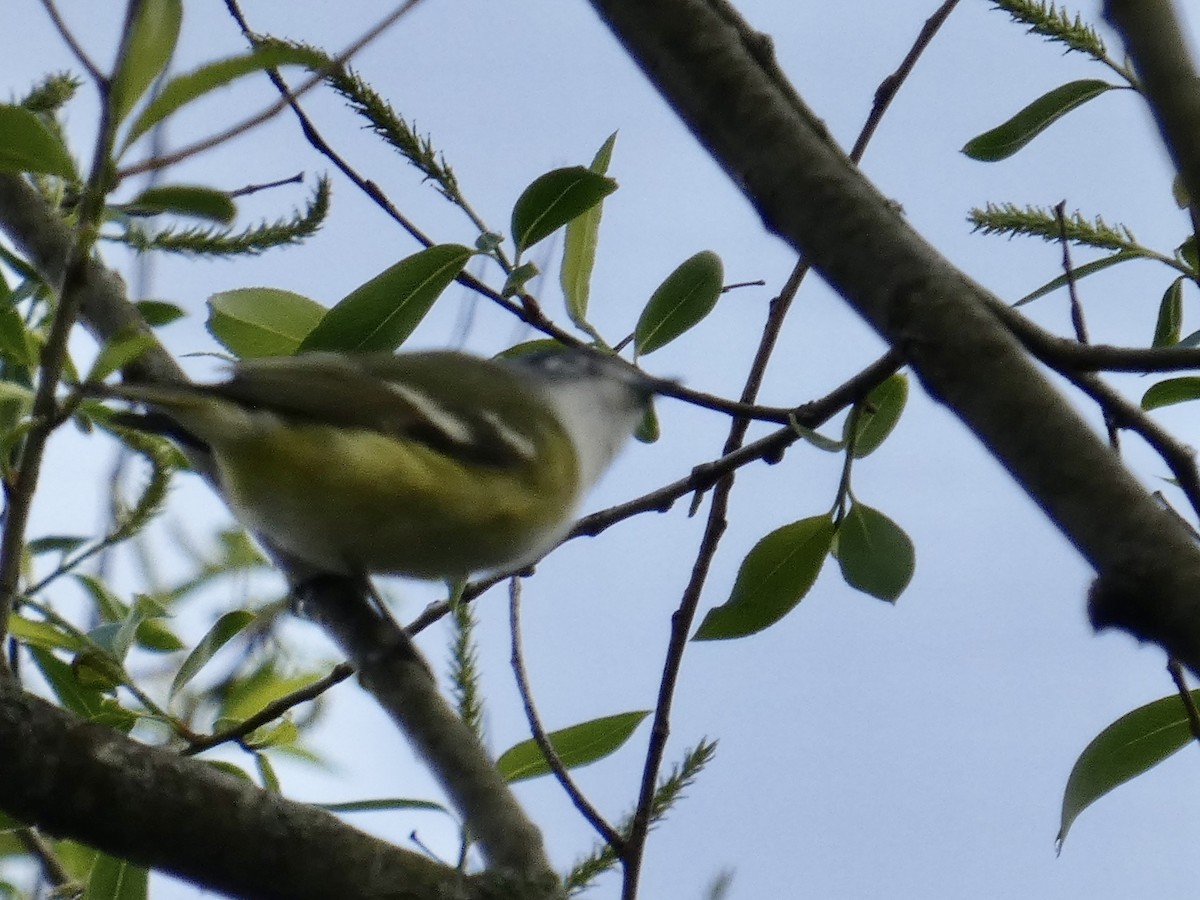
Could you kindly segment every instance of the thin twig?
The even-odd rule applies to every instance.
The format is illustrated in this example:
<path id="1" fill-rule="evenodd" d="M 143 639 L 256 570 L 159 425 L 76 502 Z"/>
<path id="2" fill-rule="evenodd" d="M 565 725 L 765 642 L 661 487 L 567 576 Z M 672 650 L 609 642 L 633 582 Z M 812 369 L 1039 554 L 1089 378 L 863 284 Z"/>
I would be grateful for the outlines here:
<path id="1" fill-rule="evenodd" d="M 432 246 L 432 240 L 394 205 L 376 184 L 360 175 L 322 136 L 298 103 L 297 92 L 293 92 L 283 79 L 278 69 L 272 67 L 266 70 L 269 78 L 280 94 L 285 105 L 291 109 L 296 117 L 305 138 L 316 151 L 326 158 L 346 177 L 424 247 Z M 227 10 L 238 25 L 250 46 L 256 46 L 256 38 L 236 0 L 224 0 Z"/>
<path id="2" fill-rule="evenodd" d="M 532 736 L 555 777 L 576 808 L 619 856 L 625 852 L 625 841 L 590 802 L 574 782 L 562 760 L 547 735 L 535 707 L 524 661 L 520 628 L 520 578 L 515 576 L 510 579 L 509 600 L 511 642 L 511 663 Z"/>
<path id="3" fill-rule="evenodd" d="M 29 513 L 38 484 L 47 440 L 62 421 L 56 396 L 68 355 L 68 345 L 87 287 L 87 269 L 95 236 L 95 228 L 102 214 L 104 201 L 109 189 L 109 160 L 115 139 L 116 123 L 113 119 L 108 81 L 103 79 L 96 83 L 101 103 L 100 119 L 88 180 L 83 190 L 76 225 L 63 269 L 64 275 L 58 290 L 58 300 L 38 365 L 37 384 L 31 411 L 32 424 L 27 432 L 11 477 L 4 485 L 6 503 L 3 532 L 0 542 L 0 643 L 5 638 L 8 619 L 18 598 Z M 118 55 L 130 52 L 128 47 L 139 7 L 137 0 L 132 0 L 127 8 Z"/>
<path id="4" fill-rule="evenodd" d="M 229 192 L 229 197 L 238 197 L 251 195 L 258 192 L 283 186 L 290 184 L 299 184 L 303 183 L 304 173 L 299 171 L 297 174 L 288 178 L 280 179 L 265 183 L 247 185 L 243 187 Z"/>
<path id="5" fill-rule="evenodd" d="M 255 115 L 221 132 L 167 154 L 150 158 L 118 170 L 117 181 L 142 173 L 167 167 L 224 143 L 266 122 L 288 107 L 288 98 L 285 97 Z M 399 6 L 332 60 L 334 65 L 342 65 L 414 7 L 421 0 L 406 0 Z M 324 80 L 325 72 L 317 72 L 304 81 L 291 95 L 300 96 Z"/>
<path id="6" fill-rule="evenodd" d="M 41 0 L 42 4 L 62 39 L 80 64 L 96 84 L 107 88 L 108 79 L 93 62 L 83 49 L 65 23 L 52 0 Z"/>
<path id="7" fill-rule="evenodd" d="M 1192 735 L 1200 742 L 1200 713 L 1192 694 L 1187 685 L 1183 666 L 1173 657 L 1168 660 L 1167 668 L 1175 684 L 1184 707 Z"/>
<path id="8" fill-rule="evenodd" d="M 1082 346 L 1090 343 L 1082 304 L 1079 297 L 1075 272 L 1071 257 L 1066 216 L 1066 203 L 1065 198 L 1054 207 L 1055 214 L 1060 234 L 1059 238 L 1062 254 L 1062 264 L 1068 290 L 1071 322 L 1077 342 Z M 1110 445 L 1115 452 L 1120 453 L 1120 435 L 1119 430 L 1112 416 L 1106 409 L 1102 409 L 1107 433 Z"/>
<path id="9" fill-rule="evenodd" d="M 348 663 L 340 663 L 333 668 L 328 675 L 304 687 L 289 693 L 271 702 L 236 726 L 204 736 L 197 735 L 185 736 L 189 746 L 180 751 L 183 756 L 192 756 L 224 743 L 240 742 L 255 730 L 281 717 L 297 705 L 317 698 L 334 686 L 351 677 L 356 669 Z"/>
<path id="10" fill-rule="evenodd" d="M 873 106 L 863 127 L 849 155 L 854 162 L 860 162 L 867 146 L 896 94 L 915 66 L 918 60 L 960 0 L 946 0 L 926 21 L 914 43 L 897 69 L 883 80 L 876 91 Z"/>
<path id="11" fill-rule="evenodd" d="M 16 829 L 16 837 L 26 850 L 37 859 L 46 880 L 55 888 L 70 884 L 76 880 L 70 871 L 62 861 L 50 843 L 44 839 L 39 831 L 32 826 Z"/>
<path id="12" fill-rule="evenodd" d="M 1196 514 L 1200 517 L 1200 474 L 1197 469 L 1194 449 L 1179 441 L 1138 406 L 1093 374 L 1067 371 L 1061 373 L 1094 400 L 1108 416 L 1112 417 L 1116 426 L 1137 433 L 1164 460 Z"/>

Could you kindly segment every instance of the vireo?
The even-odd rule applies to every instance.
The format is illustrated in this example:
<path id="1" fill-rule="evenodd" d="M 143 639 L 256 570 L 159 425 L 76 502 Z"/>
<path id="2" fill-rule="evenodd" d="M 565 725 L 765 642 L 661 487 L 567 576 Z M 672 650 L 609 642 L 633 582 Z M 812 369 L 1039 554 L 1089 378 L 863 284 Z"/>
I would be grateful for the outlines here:
<path id="1" fill-rule="evenodd" d="M 459 579 L 473 573 L 516 570 L 538 559 L 564 536 L 583 496 L 640 423 L 655 384 L 624 361 L 587 350 L 555 349 L 495 361 L 450 351 L 364 354 L 315 353 L 241 361 L 224 383 L 188 385 L 121 385 L 91 390 L 147 408 L 146 416 L 125 416 L 125 423 L 166 434 L 182 444 L 202 445 L 211 450 L 221 487 L 237 518 L 279 548 L 322 570 L 347 574 L 388 573 L 423 578 Z"/>

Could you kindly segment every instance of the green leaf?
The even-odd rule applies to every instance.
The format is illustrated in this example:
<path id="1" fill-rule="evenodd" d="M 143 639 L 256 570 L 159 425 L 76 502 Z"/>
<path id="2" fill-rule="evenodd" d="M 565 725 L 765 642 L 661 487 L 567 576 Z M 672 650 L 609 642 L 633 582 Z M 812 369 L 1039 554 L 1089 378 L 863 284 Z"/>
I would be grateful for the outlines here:
<path id="1" fill-rule="evenodd" d="M 649 710 L 637 710 L 595 719 L 549 733 L 547 737 L 565 767 L 571 769 L 590 764 L 611 754 L 625 743 L 642 720 L 649 714 Z M 531 739 L 518 743 L 501 754 L 496 765 L 503 778 L 510 783 L 548 774 L 551 770 L 535 741 Z"/>
<path id="2" fill-rule="evenodd" d="M 764 537 L 753 547 L 742 562 L 729 599 L 708 612 L 695 635 L 693 640 L 712 640 L 736 638 L 756 633 L 777 622 L 800 602 L 813 585 L 830 550 L 834 535 L 833 522 L 827 514 L 808 518 L 780 527 Z"/>
<path id="3" fill-rule="evenodd" d="M 591 276 L 593 272 L 603 203 L 599 202 L 569 222 L 566 228 L 562 261 L 560 269 L 560 282 L 565 299 L 568 316 L 576 326 L 594 334 L 587 320 Z M 604 176 L 609 166 L 617 135 L 614 131 L 599 148 L 588 170 Z"/>
<path id="4" fill-rule="evenodd" d="M 635 345 L 638 354 L 648 354 L 675 339 L 694 326 L 712 311 L 720 295 L 723 282 L 723 267 L 720 257 L 712 251 L 702 251 L 680 264 L 655 291 L 641 314 L 635 330 Z"/>
<path id="5" fill-rule="evenodd" d="M 138 7 L 138 13 L 122 49 L 122 54 L 110 86 L 109 103 L 115 123 L 122 121 L 154 81 L 164 70 L 173 52 L 179 33 L 182 16 L 182 0 L 143 0 Z"/>
<path id="6" fill-rule="evenodd" d="M 896 600 L 911 580 L 915 567 L 915 549 L 907 534 L 894 522 L 877 510 L 855 501 L 838 527 L 836 539 L 836 556 L 844 578 L 849 585 L 872 596 L 891 602 Z"/>
<path id="7" fill-rule="evenodd" d="M 988 162 L 998 161 L 1013 155 L 1049 126 L 1070 111 L 1117 86 L 1101 80 L 1078 80 L 1055 88 L 1031 103 L 1006 122 L 972 139 L 962 148 L 962 152 L 972 159 Z"/>
<path id="8" fill-rule="evenodd" d="M 393 351 L 406 340 L 448 285 L 453 282 L 473 254 L 471 248 L 454 244 L 432 246 L 402 260 L 355 290 L 328 311 L 300 345 L 300 351 Z"/>
<path id="9" fill-rule="evenodd" d="M 272 43 L 245 54 L 208 63 L 191 72 L 170 79 L 133 122 L 122 146 L 122 151 L 159 122 L 194 100 L 216 89 L 224 87 L 241 77 L 273 67 L 291 64 L 298 64 L 317 71 L 323 67 L 325 60 L 321 54 L 307 48 Z"/>
<path id="10" fill-rule="evenodd" d="M 533 262 L 524 262 L 511 270 L 507 276 L 501 292 L 502 296 L 507 298 L 515 296 L 525 291 L 526 285 L 540 274 L 539 268 Z"/>
<path id="11" fill-rule="evenodd" d="M 30 540 L 26 546 L 27 551 L 34 556 L 46 553 L 69 553 L 89 541 L 86 537 L 70 535 L 49 535 Z"/>
<path id="12" fill-rule="evenodd" d="M 254 614 L 245 610 L 233 610 L 222 615 L 182 663 L 172 682 L 168 697 L 173 698 L 207 663 L 217 651 L 255 620 Z"/>
<path id="13" fill-rule="evenodd" d="M 793 421 L 792 426 L 803 439 L 816 448 L 829 453 L 840 453 L 846 446 L 844 440 L 835 440 Z"/>
<path id="14" fill-rule="evenodd" d="M 237 289 L 212 295 L 208 301 L 209 314 L 206 325 L 211 335 L 223 346 L 239 358 L 292 355 L 300 347 L 305 338 L 319 323 L 327 311 L 322 305 L 311 299 L 292 292 L 273 288 L 258 287 Z"/>
<path id="15" fill-rule="evenodd" d="M 1178 695 L 1170 695 L 1133 710 L 1109 725 L 1088 744 L 1073 766 L 1065 788 L 1057 842 L 1060 848 L 1073 822 L 1082 811 L 1106 793 L 1155 766 L 1193 740 L 1183 702 Z M 1200 701 L 1200 689 L 1190 692 L 1194 703 Z"/>
<path id="16" fill-rule="evenodd" d="M 156 300 L 140 300 L 135 304 L 144 321 L 151 327 L 161 327 L 182 318 L 187 314 L 178 306 L 168 302 Z"/>
<path id="17" fill-rule="evenodd" d="M 156 339 L 151 335 L 143 331 L 124 331 L 115 335 L 102 346 L 85 379 L 88 384 L 102 381 L 111 374 L 121 369 L 141 356 L 148 350 L 157 345 Z"/>
<path id="18" fill-rule="evenodd" d="M 281 793 L 281 784 L 272 764 L 267 756 L 260 752 L 255 752 L 253 756 L 262 786 L 266 790 L 275 794 Z"/>
<path id="19" fill-rule="evenodd" d="M 230 762 L 219 760 L 202 759 L 201 762 L 217 770 L 252 784 L 255 783 L 249 774 L 242 768 Z"/>
<path id="20" fill-rule="evenodd" d="M 1112 266 L 1129 260 L 1145 258 L 1145 254 L 1131 250 L 1123 249 L 1109 256 L 1098 259 L 1074 268 L 1072 272 L 1073 279 L 1077 282 L 1083 278 Z M 1058 276 L 1016 301 L 1012 306 L 1017 307 L 1022 306 L 1067 285 L 1069 278 L 1064 274 Z"/>
<path id="21" fill-rule="evenodd" d="M 1200 376 L 1184 376 L 1163 380 L 1150 387 L 1144 394 L 1141 400 L 1141 407 L 1145 410 L 1149 410 L 1192 400 L 1200 399 Z"/>
<path id="22" fill-rule="evenodd" d="M 1178 343 L 1181 337 L 1182 315 L 1182 286 L 1185 276 L 1180 276 L 1172 282 L 1165 292 L 1161 300 L 1152 343 L 1153 347 L 1171 346 Z"/>
<path id="23" fill-rule="evenodd" d="M 219 712 L 221 717 L 239 723 L 257 713 L 268 704 L 310 685 L 324 676 L 318 672 L 287 674 L 280 673 L 268 662 L 248 676 L 234 682 L 230 685 Z"/>
<path id="24" fill-rule="evenodd" d="M 95 606 L 100 621 L 108 623 L 120 621 L 128 614 L 129 605 L 117 597 L 102 580 L 95 576 L 87 574 L 75 574 L 74 579 L 90 597 Z"/>
<path id="25" fill-rule="evenodd" d="M 1176 253 L 1187 265 L 1193 271 L 1200 267 L 1200 255 L 1197 251 L 1196 239 L 1193 235 L 1181 243 L 1176 249 Z"/>
<path id="26" fill-rule="evenodd" d="M 155 215 L 165 213 L 188 216 L 227 225 L 236 217 L 236 205 L 228 192 L 202 186 L 184 185 L 164 185 L 148 188 L 123 207 L 125 212 L 131 215 Z"/>
<path id="27" fill-rule="evenodd" d="M 13 613 L 8 621 L 8 633 L 17 640 L 26 644 L 48 650 L 63 649 L 75 652 L 84 646 L 83 641 L 76 635 L 49 622 L 31 620 Z"/>
<path id="28" fill-rule="evenodd" d="M 855 431 L 853 454 L 855 458 L 863 458 L 878 448 L 895 427 L 905 407 L 908 395 L 908 379 L 903 373 L 895 373 L 875 387 L 860 405 L 856 414 L 848 417 L 843 432 L 843 441 L 849 443 L 849 430 L 853 424 Z"/>
<path id="29" fill-rule="evenodd" d="M 371 800 L 316 804 L 312 805 L 330 812 L 343 814 L 347 813 L 400 810 L 420 810 L 437 811 L 450 815 L 450 811 L 444 806 L 435 802 L 426 800 L 405 798 L 381 798 Z"/>
<path id="30" fill-rule="evenodd" d="M 174 653 L 188 646 L 158 618 L 151 618 L 140 623 L 136 633 L 137 645 L 141 648 L 151 652 L 166 653 Z"/>
<path id="31" fill-rule="evenodd" d="M 519 254 L 598 204 L 618 187 L 616 181 L 582 166 L 576 166 L 551 171 L 535 179 L 525 190 L 515 204 L 511 221 L 511 232 Z"/>
<path id="32" fill-rule="evenodd" d="M 147 619 L 163 615 L 165 611 L 158 602 L 145 595 L 139 595 L 134 603 L 130 604 L 118 621 L 108 622 L 90 630 L 89 635 L 94 643 L 105 649 L 117 661 L 123 661 L 134 643 L 139 628 Z"/>
<path id="33" fill-rule="evenodd" d="M 82 900 L 145 900 L 148 895 L 148 870 L 121 859 L 99 852 L 93 865 Z"/>
<path id="34" fill-rule="evenodd" d="M 61 138 L 45 125 L 37 114 L 18 106 L 0 105 L 0 170 L 14 172 L 31 172 L 57 176 L 73 181 L 76 177 L 74 164 Z"/>
<path id="35" fill-rule="evenodd" d="M 654 444 L 661 438 L 661 430 L 660 423 L 655 406 L 651 403 L 647 406 L 642 419 L 634 433 L 634 438 L 639 442 L 645 444 Z"/>
<path id="36" fill-rule="evenodd" d="M 5 302 L 0 306 L 0 353 L 19 366 L 30 368 L 36 366 L 39 353 L 39 346 L 35 337 L 19 312 L 13 305 Z"/>
<path id="37" fill-rule="evenodd" d="M 53 692 L 63 706 L 75 714 L 94 722 L 105 724 L 122 731 L 129 731 L 138 719 L 133 713 L 123 709 L 96 689 L 80 684 L 70 666 L 44 650 L 30 647 L 30 655 Z"/>

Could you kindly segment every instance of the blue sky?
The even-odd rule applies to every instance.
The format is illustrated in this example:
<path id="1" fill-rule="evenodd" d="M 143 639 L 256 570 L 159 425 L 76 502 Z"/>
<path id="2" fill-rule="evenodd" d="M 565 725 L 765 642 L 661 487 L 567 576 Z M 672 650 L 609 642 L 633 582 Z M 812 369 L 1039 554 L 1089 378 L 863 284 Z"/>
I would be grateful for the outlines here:
<path id="1" fill-rule="evenodd" d="M 855 468 L 855 493 L 902 524 L 917 544 L 917 576 L 894 608 L 855 592 L 828 566 L 807 599 L 779 625 L 745 641 L 691 645 L 685 659 L 668 760 L 704 736 L 721 740 L 716 760 L 649 843 L 643 897 L 696 898 L 721 870 L 734 871 L 730 898 L 795 897 L 1191 897 L 1199 795 L 1193 747 L 1081 815 L 1060 857 L 1053 853 L 1063 786 L 1077 754 L 1100 729 L 1128 710 L 1172 691 L 1161 652 L 1115 634 L 1093 636 L 1083 614 L 1089 570 L 956 420 L 915 390 L 906 416 L 884 448 Z M 649 293 L 678 262 L 704 248 L 722 255 L 728 281 L 765 280 L 768 286 L 730 293 L 689 337 L 644 360 L 648 369 L 698 388 L 736 393 L 768 303 L 793 263 L 582 2 L 451 3 L 428 0 L 355 61 L 361 72 L 446 155 L 470 200 L 497 231 L 524 185 L 551 167 L 587 161 L 609 133 L 620 131 L 611 171 L 622 187 L 607 203 L 593 294 L 596 326 L 614 341 L 629 331 Z M 1057 84 L 1107 72 L 1025 34 L 983 0 L 964 0 L 899 96 L 864 160 L 864 170 L 943 254 L 1002 297 L 1014 299 L 1058 273 L 1058 248 L 971 235 L 965 212 L 988 201 L 1066 205 L 1128 224 L 1144 244 L 1169 250 L 1185 236 L 1186 220 L 1170 201 L 1170 173 L 1148 115 L 1131 92 L 1112 92 L 1077 112 L 1009 162 L 983 166 L 958 153 L 962 144 Z M 702 526 L 681 505 L 556 552 L 525 587 L 525 639 L 539 706 L 550 727 L 653 704 L 669 623 Z M 841 142 L 851 144 L 880 80 L 895 68 L 934 4 L 852 0 L 839 4 L 761 0 L 738 5 L 750 22 L 773 36 L 780 65 Z M 217 349 L 203 329 L 204 300 L 215 291 L 260 284 L 288 288 L 330 304 L 416 246 L 336 175 L 329 226 L 307 245 L 232 264 L 157 260 L 150 292 L 193 313 L 162 336 L 180 355 Z M 337 763 L 337 777 L 285 765 L 285 789 L 303 800 L 428 795 L 434 790 L 380 714 L 349 684 L 339 687 L 319 744 Z M 702 608 L 724 601 L 743 555 L 770 528 L 829 509 L 837 486 L 839 459 L 797 446 L 780 465 L 743 470 Z M 805 285 L 784 333 L 762 399 L 780 406 L 816 397 L 877 356 L 881 342 L 816 279 Z M 437 240 L 472 242 L 469 224 L 365 133 L 334 97 L 313 92 L 304 104 L 325 134 Z M 595 509 L 649 490 L 717 454 L 726 422 L 717 417 L 664 402 L 662 443 L 630 448 L 588 502 Z M 229 188 L 327 169 L 283 115 L 248 137 L 180 166 L 171 179 Z M 1147 343 L 1168 273 L 1137 263 L 1085 282 L 1083 296 L 1094 340 Z M 340 49 L 390 6 L 300 2 L 247 4 L 255 29 Z M 81 514 L 65 497 L 102 499 L 106 451 L 65 436 L 54 447 L 52 487 L 38 505 L 33 534 L 59 532 Z M 7 8 L 0 87 L 17 96 L 41 73 L 73 65 L 36 2 Z M 526 735 L 508 665 L 505 601 L 499 592 L 480 601 L 491 744 L 498 752 Z M 520 788 L 560 865 L 592 845 L 590 831 L 548 781 Z M 242 40 L 220 4 L 187 3 L 178 69 L 240 50 Z M 581 784 L 611 818 L 632 807 L 646 728 L 619 755 L 578 773 Z M 266 82 L 208 100 L 173 125 L 167 139 L 180 145 L 273 99 Z M 97 59 L 107 59 L 120 18 L 110 5 L 63 0 L 62 13 Z M 431 817 L 377 814 L 353 822 L 402 842 L 415 827 L 437 852 L 453 855 L 453 832 Z M 177 488 L 167 514 L 198 535 L 225 515 L 200 486 Z M 460 345 L 467 299 L 455 292 L 413 339 L 420 346 Z M 489 353 L 523 336 L 504 315 L 480 305 L 464 345 Z M 87 90 L 67 118 L 77 149 L 91 138 L 94 103 Z M 1129 439 L 1127 458 L 1151 489 L 1162 488 L 1165 469 Z M 272 217 L 304 199 L 300 192 L 252 197 L 245 215 Z M 1068 328 L 1065 300 L 1051 296 L 1028 308 L 1047 327 Z M 403 616 L 417 613 L 433 593 L 405 583 L 390 586 Z M 1194 417 L 1186 407 L 1163 417 L 1181 439 L 1196 443 Z M 540 288 L 545 307 L 561 311 L 555 278 Z M 435 662 L 446 657 L 440 633 L 421 639 Z M 1186 297 L 1184 332 L 1199 327 L 1192 295 Z M 184 360 L 198 376 L 212 371 L 209 358 Z M 318 635 L 305 633 L 316 655 L 333 655 Z M 195 896 L 193 889 L 171 884 L 161 896 Z M 1098 21 L 1098 1 L 1071 7 Z M 593 896 L 615 896 L 610 879 Z M 1147 383 L 1125 379 L 1134 396 Z"/>

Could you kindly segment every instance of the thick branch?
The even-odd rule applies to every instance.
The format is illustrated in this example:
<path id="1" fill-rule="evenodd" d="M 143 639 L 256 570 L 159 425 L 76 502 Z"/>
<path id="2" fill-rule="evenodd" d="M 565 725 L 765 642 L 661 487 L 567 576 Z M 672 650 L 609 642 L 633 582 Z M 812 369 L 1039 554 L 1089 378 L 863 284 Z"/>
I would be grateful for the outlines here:
<path id="1" fill-rule="evenodd" d="M 417 900 L 446 896 L 484 896 L 480 889 L 451 868 L 359 832 L 324 811 L 286 800 L 200 762 L 136 743 L 110 729 L 85 722 L 22 691 L 10 680 L 0 680 L 0 745 L 3 749 L 3 776 L 0 780 L 0 808 L 57 836 L 70 837 L 111 854 L 175 874 L 238 897 L 325 900 L 332 897 L 384 897 Z"/>
<path id="2" fill-rule="evenodd" d="M 1053 386 L 987 306 L 994 299 L 947 262 L 914 231 L 838 149 L 774 64 L 768 39 L 752 31 L 723 0 L 591 0 L 617 36 L 678 113 L 759 211 L 768 227 L 808 257 L 820 273 L 909 361 L 929 392 L 963 420 L 1098 571 L 1102 585 L 1111 582 L 1121 589 L 1099 595 L 1124 601 L 1093 604 L 1096 625 L 1120 625 L 1156 642 L 1200 672 L 1200 552 L 1182 526 L 1164 513 Z"/>
<path id="3" fill-rule="evenodd" d="M 1185 186 L 1194 216 L 1200 204 L 1200 80 L 1188 52 L 1181 24 L 1170 0 L 1106 0 L 1105 15 L 1121 33 L 1166 146 L 1172 157 Z"/>

